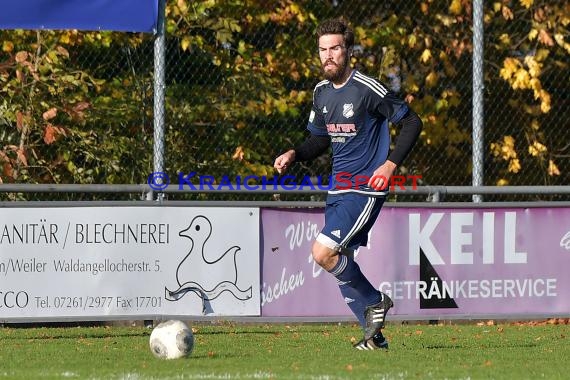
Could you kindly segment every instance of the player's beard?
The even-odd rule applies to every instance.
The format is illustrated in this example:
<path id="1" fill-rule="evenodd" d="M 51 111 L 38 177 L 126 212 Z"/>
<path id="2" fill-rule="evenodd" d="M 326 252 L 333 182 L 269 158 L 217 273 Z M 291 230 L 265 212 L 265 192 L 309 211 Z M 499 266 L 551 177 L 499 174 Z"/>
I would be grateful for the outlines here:
<path id="1" fill-rule="evenodd" d="M 334 61 L 330 60 L 326 61 L 322 66 L 323 74 L 324 78 L 334 83 L 340 82 L 342 80 L 347 68 L 348 64 L 348 57 L 346 57 L 338 66 Z M 336 66 L 335 69 L 327 71 L 325 69 L 326 63 L 331 63 Z"/>

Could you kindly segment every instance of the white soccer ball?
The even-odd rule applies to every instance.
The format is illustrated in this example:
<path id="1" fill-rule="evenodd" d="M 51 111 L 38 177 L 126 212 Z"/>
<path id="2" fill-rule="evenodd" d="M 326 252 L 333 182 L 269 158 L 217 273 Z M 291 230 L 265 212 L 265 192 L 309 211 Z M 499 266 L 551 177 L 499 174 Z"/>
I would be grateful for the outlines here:
<path id="1" fill-rule="evenodd" d="M 189 356 L 193 350 L 194 342 L 193 332 L 184 322 L 176 320 L 170 320 L 161 323 L 154 328 L 150 336 L 150 349 L 154 356 L 161 359 L 176 359 Z"/>

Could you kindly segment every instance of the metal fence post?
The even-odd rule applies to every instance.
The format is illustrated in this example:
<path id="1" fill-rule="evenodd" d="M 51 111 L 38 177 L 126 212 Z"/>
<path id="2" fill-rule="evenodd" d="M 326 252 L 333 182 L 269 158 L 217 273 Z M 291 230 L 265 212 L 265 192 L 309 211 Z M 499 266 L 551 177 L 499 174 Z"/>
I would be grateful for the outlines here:
<path id="1" fill-rule="evenodd" d="M 484 172 L 483 164 L 484 158 L 484 138 L 483 134 L 484 128 L 484 99 L 483 64 L 484 44 L 483 37 L 484 33 L 483 16 L 483 0 L 474 0 L 473 5 L 473 96 L 472 100 L 473 108 L 472 114 L 473 126 L 472 136 L 473 142 L 472 163 L 473 167 L 472 178 L 472 186 L 483 186 Z M 478 194 L 473 194 L 473 202 L 482 202 L 482 195 Z"/>
<path id="2" fill-rule="evenodd" d="M 164 172 L 164 151 L 165 129 L 165 0 L 158 0 L 158 13 L 157 28 L 154 41 L 154 98 L 153 117 L 154 131 L 153 154 L 153 168 L 154 172 Z M 151 319 L 143 321 L 145 327 L 152 328 L 154 323 Z M 151 188 L 147 194 L 146 200 L 153 200 L 153 192 Z M 157 200 L 161 201 L 163 197 L 163 193 L 157 193 Z"/>
<path id="3" fill-rule="evenodd" d="M 154 42 L 154 128 L 154 143 L 153 156 L 154 172 L 164 172 L 165 141 L 165 71 L 165 0 L 159 0 L 158 7 L 158 15 L 157 30 Z M 157 193 L 159 202 L 163 196 L 163 193 Z"/>

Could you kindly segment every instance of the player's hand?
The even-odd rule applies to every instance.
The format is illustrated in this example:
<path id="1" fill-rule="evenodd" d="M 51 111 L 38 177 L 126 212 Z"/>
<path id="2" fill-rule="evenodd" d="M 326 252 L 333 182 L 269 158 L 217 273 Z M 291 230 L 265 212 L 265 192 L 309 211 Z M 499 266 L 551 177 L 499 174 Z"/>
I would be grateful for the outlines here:
<path id="1" fill-rule="evenodd" d="M 385 190 L 389 187 L 391 177 L 395 171 L 397 166 L 394 162 L 390 161 L 386 161 L 385 163 L 380 166 L 375 170 L 368 183 L 368 185 L 376 190 Z"/>
<path id="2" fill-rule="evenodd" d="M 276 158 L 274 163 L 274 167 L 278 172 L 280 174 L 284 172 L 289 166 L 289 165 L 293 163 L 295 158 L 295 151 L 293 150 L 289 150 Z"/>

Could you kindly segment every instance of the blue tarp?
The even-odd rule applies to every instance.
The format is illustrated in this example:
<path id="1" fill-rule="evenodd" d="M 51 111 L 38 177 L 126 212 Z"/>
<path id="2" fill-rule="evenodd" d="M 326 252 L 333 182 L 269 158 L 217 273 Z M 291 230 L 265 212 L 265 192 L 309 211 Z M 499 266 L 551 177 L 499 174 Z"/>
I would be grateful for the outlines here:
<path id="1" fill-rule="evenodd" d="M 158 12 L 158 0 L 0 0 L 0 29 L 53 29 L 108 30 L 130 32 L 155 32 L 157 24 Z"/>

